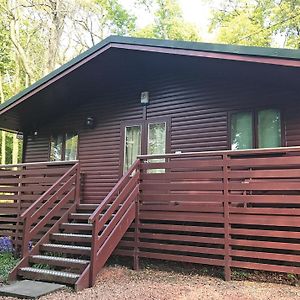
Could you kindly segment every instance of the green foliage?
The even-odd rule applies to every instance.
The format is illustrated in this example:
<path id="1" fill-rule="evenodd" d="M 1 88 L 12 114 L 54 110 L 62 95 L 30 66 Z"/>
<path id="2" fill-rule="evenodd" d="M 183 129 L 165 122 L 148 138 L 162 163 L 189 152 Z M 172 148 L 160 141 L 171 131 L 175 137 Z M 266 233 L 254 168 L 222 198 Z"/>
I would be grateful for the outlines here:
<path id="1" fill-rule="evenodd" d="M 217 30 L 217 41 L 223 43 L 247 45 L 260 46 L 270 46 L 275 44 L 279 34 L 284 35 L 286 47 L 295 48 L 300 48 L 300 17 L 299 13 L 300 7 L 300 0 L 284 0 L 280 1 L 274 0 L 250 0 L 227 0 L 222 2 L 222 6 L 217 9 L 213 10 L 210 28 L 211 31 Z M 215 1 L 211 0 L 212 4 Z"/>
<path id="2" fill-rule="evenodd" d="M 0 253 L 0 282 L 6 282 L 9 273 L 15 266 L 18 262 L 18 258 L 17 260 L 11 253 Z"/>
<path id="3" fill-rule="evenodd" d="M 121 35 L 126 35 L 131 33 L 135 30 L 136 24 L 136 16 L 135 16 L 131 14 L 120 4 L 118 0 L 96 0 L 96 3 L 101 6 L 102 9 L 105 9 L 106 13 L 106 16 L 104 21 L 107 26 L 109 26 L 110 30 L 112 34 Z"/>
<path id="4" fill-rule="evenodd" d="M 182 12 L 178 3 L 176 0 L 155 0 L 153 4 L 156 8 L 154 12 L 154 23 L 147 26 L 136 32 L 134 36 L 140 37 L 155 38 L 176 40 L 199 41 L 200 39 L 199 33 L 195 25 L 186 21 L 183 17 Z M 149 2 L 147 2 L 147 6 L 150 6 Z"/>
<path id="5" fill-rule="evenodd" d="M 300 49 L 300 0 L 286 0 L 278 2 L 280 3 L 274 6 L 272 14 L 272 20 L 275 24 L 273 29 L 285 35 L 286 39 L 286 47 Z"/>

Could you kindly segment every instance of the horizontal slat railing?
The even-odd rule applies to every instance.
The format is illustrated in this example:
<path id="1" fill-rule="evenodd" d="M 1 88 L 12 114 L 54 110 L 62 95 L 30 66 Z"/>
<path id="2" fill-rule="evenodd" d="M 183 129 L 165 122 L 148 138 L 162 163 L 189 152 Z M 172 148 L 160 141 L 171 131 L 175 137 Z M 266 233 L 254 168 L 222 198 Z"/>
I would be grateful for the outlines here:
<path id="1" fill-rule="evenodd" d="M 300 274 L 300 147 L 287 148 L 189 153 L 144 156 L 140 156 L 141 163 L 140 204 L 138 235 L 136 239 L 134 226 L 127 232 L 114 254 L 133 256 L 137 247 L 141 257 L 191 262 L 225 267 L 225 277 L 229 280 L 232 267 L 246 268 L 270 271 Z"/>
<path id="2" fill-rule="evenodd" d="M 59 227 L 62 222 L 67 222 L 69 214 L 76 211 L 76 207 L 80 201 L 80 167 L 79 162 L 76 162 L 69 166 L 69 168 L 29 207 L 24 211 L 20 217 L 23 222 L 22 251 L 22 259 L 10 274 L 10 280 L 16 280 L 18 269 L 23 267 L 28 266 L 29 256 L 32 255 L 37 255 L 39 252 L 39 247 L 43 244 L 49 242 L 51 233 L 59 230 Z"/>
<path id="3" fill-rule="evenodd" d="M 87 276 L 89 277 L 89 282 L 90 286 L 94 285 L 96 279 L 96 275 L 103 266 L 135 218 L 136 216 L 136 208 L 139 194 L 140 166 L 139 160 L 137 160 L 124 176 L 119 181 L 113 189 L 107 196 L 90 217 L 89 222 L 93 224 L 92 237 L 92 242 L 91 261 L 89 269 L 89 273 L 84 273 L 78 281 L 76 286 L 80 286 Z"/>
<path id="4" fill-rule="evenodd" d="M 44 233 L 44 236 L 48 234 L 49 227 L 57 222 L 56 219 L 64 215 L 65 211 L 79 203 L 79 198 L 80 172 L 79 163 L 77 162 L 43 194 L 24 212 L 22 213 L 21 218 L 24 223 L 23 243 L 22 250 L 22 257 L 28 256 L 29 250 L 28 244 L 36 237 L 38 233 Z"/>
<path id="5" fill-rule="evenodd" d="M 30 163 L 7 165 L 0 165 L 0 236 L 10 236 L 13 240 L 15 248 L 19 251 L 20 250 L 23 227 L 23 224 L 20 215 L 26 210 L 43 194 L 72 166 L 77 162 L 75 161 L 69 161 L 67 162 L 52 162 Z"/>

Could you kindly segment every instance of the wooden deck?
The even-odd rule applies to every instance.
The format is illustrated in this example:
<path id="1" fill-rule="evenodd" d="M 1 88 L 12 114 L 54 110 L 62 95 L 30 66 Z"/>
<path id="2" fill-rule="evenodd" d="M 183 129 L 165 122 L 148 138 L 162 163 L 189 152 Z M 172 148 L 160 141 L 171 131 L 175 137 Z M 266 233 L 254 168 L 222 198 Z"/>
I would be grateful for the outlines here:
<path id="1" fill-rule="evenodd" d="M 67 239 L 69 243 L 78 243 L 90 259 L 84 275 L 76 279 L 79 289 L 93 284 L 98 272 L 114 249 L 114 254 L 134 257 L 134 268 L 139 267 L 139 258 L 149 258 L 196 263 L 223 267 L 225 271 L 225 279 L 230 280 L 232 267 L 300 274 L 300 147 L 241 151 L 225 151 L 173 154 L 140 157 L 129 172 L 123 177 L 103 202 L 88 208 L 88 204 L 75 204 L 79 201 L 75 194 L 70 206 L 76 205 L 64 222 L 68 219 L 69 223 L 58 224 L 59 214 L 55 220 L 57 227 L 54 235 L 48 232 L 49 239 Z M 8 220 L 4 213 L 15 214 L 19 229 L 12 232 L 19 232 L 23 229 L 19 216 L 23 211 L 23 218 L 31 220 L 31 230 L 25 229 L 27 242 L 39 238 L 37 228 L 53 218 L 59 205 L 64 206 L 70 189 L 78 185 L 78 180 L 74 180 L 79 171 L 74 163 L 66 169 L 64 165 L 28 164 L 18 168 L 5 166 L 1 168 L 0 175 L 2 194 L 14 203 L 1 203 L 0 223 L 5 224 Z M 53 202 L 53 190 L 56 194 L 63 179 L 64 197 L 59 197 Z M 68 234 L 76 233 L 78 240 L 69 239 Z M 43 247 L 50 252 L 51 245 L 47 245 Z M 65 175 L 57 179 L 58 171 Z M 69 250 L 73 256 L 77 248 Z M 24 212 L 31 203 L 31 207 Z M 88 214 L 83 211 L 89 210 Z"/>
<path id="2" fill-rule="evenodd" d="M 137 236 L 131 231 L 127 232 L 115 253 L 121 255 L 133 255 L 136 251 L 140 257 L 197 263 L 224 267 L 226 279 L 230 279 L 230 269 L 234 267 L 300 274 L 300 147 L 259 150 L 208 152 L 184 154 L 172 154 L 160 156 L 141 156 L 141 192 Z"/>

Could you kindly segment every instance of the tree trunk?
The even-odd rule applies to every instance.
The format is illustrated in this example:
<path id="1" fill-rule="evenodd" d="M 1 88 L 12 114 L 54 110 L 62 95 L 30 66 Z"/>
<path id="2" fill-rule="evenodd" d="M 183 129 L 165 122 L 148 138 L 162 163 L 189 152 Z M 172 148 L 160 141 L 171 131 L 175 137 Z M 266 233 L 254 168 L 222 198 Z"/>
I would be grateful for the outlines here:
<path id="1" fill-rule="evenodd" d="M 1 164 L 5 164 L 6 162 L 6 133 L 5 131 L 1 131 Z M 2 83 L 3 77 L 2 79 L 2 75 L 0 72 L 0 102 L 1 104 L 4 103 L 5 99 L 3 87 L 3 81 Z"/>
<path id="2" fill-rule="evenodd" d="M 26 76 L 29 80 L 30 83 L 30 78 L 32 78 L 26 69 L 26 67 L 24 64 L 24 60 L 19 50 L 19 47 L 15 44 L 21 45 L 20 42 L 21 38 L 20 37 L 19 15 L 20 15 L 18 7 L 17 9 L 16 1 L 14 0 L 10 0 L 13 7 L 15 7 L 14 18 L 11 22 L 11 33 L 12 39 L 16 41 L 14 43 L 16 47 L 14 55 L 16 64 L 15 65 L 15 69 L 14 94 L 15 94 L 19 92 L 21 88 L 21 63 L 23 63 L 23 65 L 26 71 Z M 19 142 L 16 136 L 16 134 L 13 134 L 12 155 L 12 161 L 13 165 L 18 163 Z M 27 56 L 26 58 L 26 64 L 27 62 Z M 20 47 L 23 49 L 21 46 Z"/>
<path id="3" fill-rule="evenodd" d="M 9 0 L 7 3 L 12 16 L 10 23 L 10 38 L 18 54 L 18 56 L 20 60 L 21 61 L 25 71 L 28 76 L 29 82 L 31 85 L 34 79 L 34 74 L 32 69 L 30 65 L 30 61 L 26 54 L 26 52 L 22 45 L 20 38 L 19 31 L 19 11 L 16 0 Z"/>
<path id="4" fill-rule="evenodd" d="M 12 158 L 12 162 L 13 164 L 17 164 L 19 161 L 18 157 L 19 147 L 19 140 L 17 138 L 16 134 L 13 134 L 13 145 Z"/>

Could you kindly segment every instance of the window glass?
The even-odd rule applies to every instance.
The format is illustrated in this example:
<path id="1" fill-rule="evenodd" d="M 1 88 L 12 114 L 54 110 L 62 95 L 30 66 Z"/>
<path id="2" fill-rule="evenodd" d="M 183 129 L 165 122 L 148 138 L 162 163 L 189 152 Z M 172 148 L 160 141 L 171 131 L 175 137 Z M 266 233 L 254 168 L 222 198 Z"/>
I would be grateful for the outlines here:
<path id="1" fill-rule="evenodd" d="M 78 135 L 74 134 L 66 134 L 65 151 L 65 160 L 76 160 L 77 158 L 77 151 L 78 139 Z"/>
<path id="2" fill-rule="evenodd" d="M 242 113 L 238 113 L 232 114 L 231 121 L 231 149 L 233 150 L 244 149 L 249 149 L 253 148 L 253 120 L 252 113 L 250 112 L 240 112 Z"/>
<path id="3" fill-rule="evenodd" d="M 150 155 L 161 154 L 165 154 L 166 150 L 166 123 L 151 123 L 149 124 L 148 125 L 148 136 L 147 153 Z M 163 169 L 151 169 L 153 170 L 148 170 L 148 173 L 163 173 L 166 171 Z M 161 162 L 165 162 L 165 159 L 152 159 L 148 161 L 151 162 L 155 163 Z"/>
<path id="4" fill-rule="evenodd" d="M 258 147 L 261 148 L 272 148 L 279 147 L 281 144 L 281 120 L 280 113 L 278 110 L 274 109 L 269 109 L 265 110 L 262 110 L 258 112 Z"/>
<path id="5" fill-rule="evenodd" d="M 62 160 L 63 139 L 63 135 L 58 135 L 56 136 L 51 138 L 50 149 L 50 161 L 58 161 Z"/>
<path id="6" fill-rule="evenodd" d="M 131 166 L 137 158 L 137 156 L 141 154 L 141 126 L 137 125 L 133 126 L 131 126 L 125 127 L 125 142 L 124 161 L 123 172 L 125 173 Z"/>
<path id="7" fill-rule="evenodd" d="M 150 123 L 148 126 L 148 153 L 149 155 L 160 154 L 165 154 L 166 148 L 166 123 Z"/>

